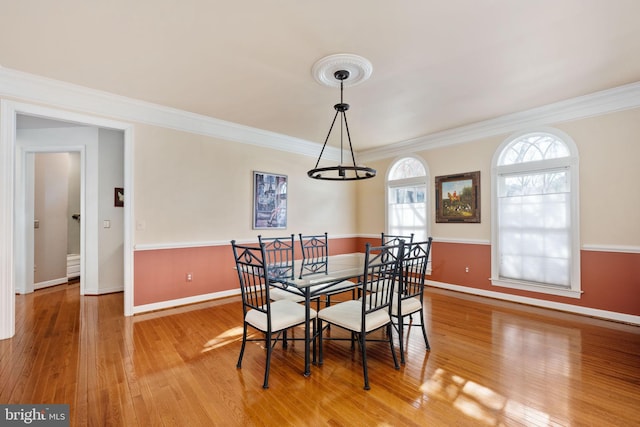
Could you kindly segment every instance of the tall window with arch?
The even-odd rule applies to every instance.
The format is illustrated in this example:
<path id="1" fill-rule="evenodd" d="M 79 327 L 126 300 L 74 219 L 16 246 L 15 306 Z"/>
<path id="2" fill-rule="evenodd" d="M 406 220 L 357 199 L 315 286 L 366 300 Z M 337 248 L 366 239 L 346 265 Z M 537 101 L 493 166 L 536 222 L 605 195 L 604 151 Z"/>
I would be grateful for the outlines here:
<path id="1" fill-rule="evenodd" d="M 519 134 L 506 140 L 494 154 L 492 173 L 493 198 L 492 219 L 492 284 L 500 286 L 579 298 L 580 294 L 578 187 L 578 156 L 575 144 L 568 135 L 556 130 Z"/>
<path id="2" fill-rule="evenodd" d="M 387 175 L 387 218 L 386 233 L 394 235 L 409 235 L 414 232 L 414 241 L 425 241 L 429 235 L 428 206 L 428 171 L 424 161 L 414 156 L 408 156 L 396 160 L 391 166 Z"/>

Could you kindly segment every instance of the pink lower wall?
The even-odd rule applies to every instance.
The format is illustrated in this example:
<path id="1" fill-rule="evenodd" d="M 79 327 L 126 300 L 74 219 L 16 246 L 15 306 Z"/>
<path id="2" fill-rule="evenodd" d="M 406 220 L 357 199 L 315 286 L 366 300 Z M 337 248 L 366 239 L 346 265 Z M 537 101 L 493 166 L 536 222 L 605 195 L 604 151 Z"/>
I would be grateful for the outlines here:
<path id="1" fill-rule="evenodd" d="M 188 248 L 135 251 L 134 256 L 134 306 L 138 306 L 223 291 L 233 289 L 238 279 L 235 271 L 232 250 L 230 246 L 212 246 Z M 192 281 L 188 282 L 186 277 L 188 273 L 192 273 Z"/>
<path id="2" fill-rule="evenodd" d="M 146 250 L 134 252 L 134 306 L 140 306 L 236 289 L 238 285 L 238 278 L 234 268 L 234 262 L 231 244 L 227 245 L 171 249 Z M 358 252 L 357 240 L 350 238 L 330 239 L 329 248 L 330 255 Z M 190 272 L 192 276 L 192 281 L 187 281 L 187 276 Z"/>
<path id="3" fill-rule="evenodd" d="M 579 299 L 561 297 L 492 286 L 489 279 L 491 275 L 491 245 L 466 244 L 433 242 L 432 274 L 430 280 L 472 288 L 521 296 L 631 315 L 640 315 L 640 276 L 636 273 L 640 260 L 640 254 L 612 252 L 581 251 L 581 273 L 583 296 Z M 136 251 L 134 255 L 134 306 L 139 306 L 235 289 L 238 285 L 230 245 L 191 248 Z M 379 239 L 363 238 L 330 239 L 330 255 L 364 251 L 364 243 L 379 244 Z M 186 273 L 191 273 L 193 278 L 191 282 L 186 281 Z M 465 272 L 465 267 L 469 267 L 469 273 Z"/>
<path id="4" fill-rule="evenodd" d="M 640 254 L 630 253 L 581 251 L 581 286 L 583 293 L 579 299 L 509 289 L 491 285 L 491 246 L 434 242 L 431 280 L 473 288 L 532 298 L 632 315 L 640 315 L 640 276 L 633 274 L 640 262 Z M 469 266 L 469 273 L 465 272 L 465 266 Z"/>

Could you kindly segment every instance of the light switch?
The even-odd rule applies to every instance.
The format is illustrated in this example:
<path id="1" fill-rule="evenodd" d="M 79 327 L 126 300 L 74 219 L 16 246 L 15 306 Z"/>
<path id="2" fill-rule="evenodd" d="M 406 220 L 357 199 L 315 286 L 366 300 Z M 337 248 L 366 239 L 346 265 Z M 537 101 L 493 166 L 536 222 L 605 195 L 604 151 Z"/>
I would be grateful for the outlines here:
<path id="1" fill-rule="evenodd" d="M 110 220 L 104 220 L 103 223 L 103 228 L 110 228 L 111 224 L 110 225 Z"/>

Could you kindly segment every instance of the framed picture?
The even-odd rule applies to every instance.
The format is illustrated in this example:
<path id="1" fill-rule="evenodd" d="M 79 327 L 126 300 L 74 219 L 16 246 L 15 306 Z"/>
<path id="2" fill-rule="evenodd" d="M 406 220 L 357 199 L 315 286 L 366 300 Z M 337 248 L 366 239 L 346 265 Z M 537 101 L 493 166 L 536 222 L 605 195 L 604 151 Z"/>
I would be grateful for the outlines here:
<path id="1" fill-rule="evenodd" d="M 436 191 L 436 223 L 480 223 L 480 171 L 451 175 L 439 176 L 435 178 Z"/>
<path id="2" fill-rule="evenodd" d="M 254 171 L 253 174 L 253 229 L 285 229 L 287 226 L 287 176 L 278 174 Z"/>
<path id="3" fill-rule="evenodd" d="M 115 188 L 114 191 L 114 206 L 117 207 L 123 207 L 124 205 L 124 189 L 122 188 Z"/>

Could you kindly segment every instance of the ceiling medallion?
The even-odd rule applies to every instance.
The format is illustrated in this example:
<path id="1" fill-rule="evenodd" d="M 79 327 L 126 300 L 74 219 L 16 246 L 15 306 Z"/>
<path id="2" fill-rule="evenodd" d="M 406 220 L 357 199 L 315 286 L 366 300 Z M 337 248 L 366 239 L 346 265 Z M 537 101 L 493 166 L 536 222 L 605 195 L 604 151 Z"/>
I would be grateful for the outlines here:
<path id="1" fill-rule="evenodd" d="M 323 85 L 331 87 L 339 87 L 343 83 L 345 87 L 354 86 L 368 80 L 372 73 L 372 64 L 366 59 L 360 56 L 352 54 L 334 54 L 323 58 L 317 61 L 312 68 L 312 73 L 316 81 Z M 335 78 L 335 73 L 341 70 L 348 71 L 349 77 L 344 82 Z"/>

